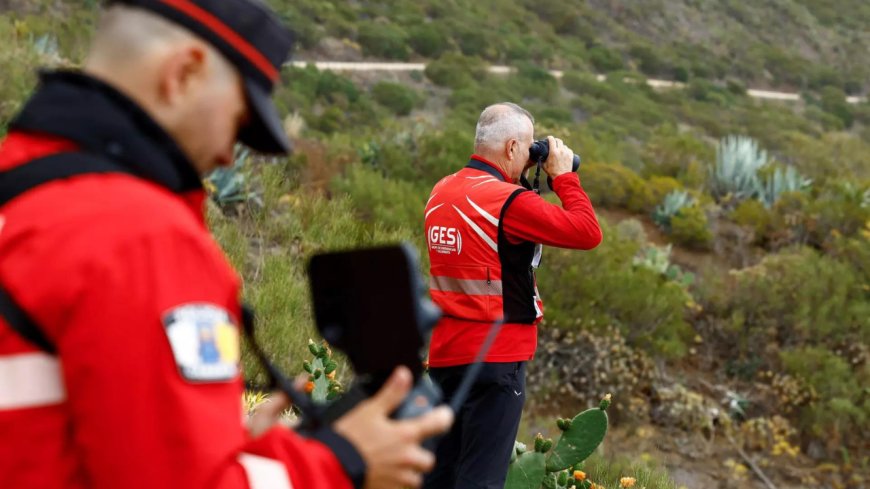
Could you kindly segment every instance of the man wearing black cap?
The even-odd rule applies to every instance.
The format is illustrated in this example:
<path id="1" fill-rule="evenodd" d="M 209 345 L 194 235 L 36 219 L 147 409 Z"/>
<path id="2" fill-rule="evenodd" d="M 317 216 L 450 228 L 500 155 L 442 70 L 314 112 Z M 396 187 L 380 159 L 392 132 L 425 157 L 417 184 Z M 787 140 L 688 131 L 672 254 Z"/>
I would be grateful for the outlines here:
<path id="1" fill-rule="evenodd" d="M 266 405 L 244 430 L 240 402 L 242 384 L 239 369 L 239 280 L 204 226 L 201 175 L 230 163 L 236 139 L 262 152 L 285 153 L 290 147 L 269 96 L 290 47 L 290 37 L 269 12 L 253 0 L 126 0 L 110 8 L 101 23 L 83 71 L 44 73 L 37 91 L 11 125 L 10 133 L 0 146 L 0 440 L 0 488 L 283 488 L 416 487 L 435 459 L 419 445 L 422 438 L 444 431 L 452 421 L 449 412 L 438 410 L 414 420 L 397 422 L 387 418 L 409 391 L 410 373 L 398 370 L 381 391 L 329 427 L 306 439 L 273 423 L 284 406 L 280 401 Z"/>

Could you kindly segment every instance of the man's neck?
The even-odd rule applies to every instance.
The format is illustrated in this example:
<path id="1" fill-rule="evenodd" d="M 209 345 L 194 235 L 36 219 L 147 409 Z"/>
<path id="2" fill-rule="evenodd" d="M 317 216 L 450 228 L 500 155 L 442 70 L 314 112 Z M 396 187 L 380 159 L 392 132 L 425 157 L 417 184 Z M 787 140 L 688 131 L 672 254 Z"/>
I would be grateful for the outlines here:
<path id="1" fill-rule="evenodd" d="M 505 177 L 505 181 L 514 183 L 517 179 L 512 176 L 509 170 L 509 163 L 504 162 L 497 158 L 492 158 L 484 154 L 479 153 L 475 153 L 472 157 L 486 163 L 495 168 Z"/>

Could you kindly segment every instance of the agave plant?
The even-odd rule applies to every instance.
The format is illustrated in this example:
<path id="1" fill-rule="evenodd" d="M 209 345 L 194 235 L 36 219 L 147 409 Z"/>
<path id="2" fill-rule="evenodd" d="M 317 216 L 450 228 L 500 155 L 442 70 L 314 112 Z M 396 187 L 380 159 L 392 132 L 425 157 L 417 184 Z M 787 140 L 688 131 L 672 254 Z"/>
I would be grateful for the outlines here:
<path id="1" fill-rule="evenodd" d="M 677 264 L 671 264 L 672 244 L 661 247 L 651 244 L 639 250 L 637 255 L 633 258 L 633 265 L 640 266 L 649 269 L 663 276 L 668 280 L 676 283 L 688 292 L 688 288 L 694 283 L 694 275 L 690 272 L 684 272 Z"/>
<path id="2" fill-rule="evenodd" d="M 633 257 L 633 264 L 637 266 L 641 266 L 649 269 L 662 275 L 666 274 L 670 266 L 670 257 L 672 249 L 672 245 L 668 244 L 662 247 L 654 245 L 650 245 L 640 250 L 637 256 Z"/>
<path id="3" fill-rule="evenodd" d="M 731 200 L 735 202 L 756 197 L 763 191 L 762 184 L 758 171 L 768 164 L 767 152 L 759 148 L 757 142 L 746 136 L 730 136 L 721 140 L 717 148 L 717 161 L 710 174 L 710 192 L 718 202 Z"/>
<path id="4" fill-rule="evenodd" d="M 35 39 L 32 43 L 35 50 L 38 53 L 42 56 L 51 59 L 59 59 L 60 57 L 59 45 L 57 37 L 51 34 L 44 34 Z"/>
<path id="5" fill-rule="evenodd" d="M 262 202 L 256 192 L 248 190 L 247 179 L 242 169 L 247 163 L 250 153 L 249 149 L 241 146 L 237 149 L 234 163 L 231 167 L 215 169 L 207 178 L 204 183 L 214 201 L 222 207 L 226 207 L 236 203 L 252 201 L 262 206 Z"/>
<path id="6" fill-rule="evenodd" d="M 670 230 L 670 223 L 672 218 L 682 209 L 694 204 L 694 200 L 687 191 L 681 190 L 674 190 L 667 194 L 662 202 L 654 211 L 652 217 L 654 222 L 660 227 L 666 230 Z"/>
<path id="7" fill-rule="evenodd" d="M 855 205 L 862 208 L 870 209 L 870 186 L 864 189 L 850 181 L 839 182 L 838 188 L 840 196 L 851 205 Z"/>
<path id="8" fill-rule="evenodd" d="M 772 207 L 783 193 L 788 192 L 800 191 L 805 189 L 811 184 L 811 180 L 803 177 L 792 167 L 787 167 L 784 169 L 778 166 L 774 171 L 765 181 L 758 196 L 759 199 L 766 208 Z"/>

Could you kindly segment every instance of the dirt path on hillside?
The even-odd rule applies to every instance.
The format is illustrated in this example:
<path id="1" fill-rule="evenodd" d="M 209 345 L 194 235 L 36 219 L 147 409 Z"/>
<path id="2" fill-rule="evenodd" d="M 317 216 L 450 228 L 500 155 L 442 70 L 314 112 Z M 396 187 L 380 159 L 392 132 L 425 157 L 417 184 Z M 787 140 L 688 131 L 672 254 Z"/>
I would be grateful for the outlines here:
<path id="1" fill-rule="evenodd" d="M 315 61 L 295 60 L 286 64 L 298 67 L 303 67 L 313 63 L 319 70 L 342 71 L 424 71 L 426 63 L 353 61 Z M 799 93 L 754 89 L 747 89 L 747 95 L 754 98 L 769 100 L 796 102 L 802 99 Z M 684 83 L 667 80 L 647 79 L 647 84 L 656 89 L 680 89 L 685 87 Z M 500 65 L 490 65 L 489 72 L 496 74 L 507 74 L 513 71 L 513 67 Z M 845 101 L 852 104 L 867 102 L 867 97 L 848 96 Z M 560 79 L 564 73 L 560 70 L 550 70 L 551 75 Z M 607 78 L 603 75 L 598 75 L 597 80 L 602 81 Z"/>

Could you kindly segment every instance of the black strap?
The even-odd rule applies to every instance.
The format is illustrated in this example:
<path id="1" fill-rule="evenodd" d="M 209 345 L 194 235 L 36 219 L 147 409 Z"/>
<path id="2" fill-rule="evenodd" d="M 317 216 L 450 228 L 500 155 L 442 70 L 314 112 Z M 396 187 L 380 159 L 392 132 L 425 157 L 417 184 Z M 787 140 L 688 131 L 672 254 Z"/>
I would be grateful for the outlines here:
<path id="1" fill-rule="evenodd" d="M 41 330 L 25 311 L 20 307 L 4 289 L 0 286 L 0 314 L 11 327 L 16 332 L 22 337 L 42 350 L 50 354 L 55 354 L 56 350 L 54 346 L 45 336 Z"/>
<path id="2" fill-rule="evenodd" d="M 37 159 L 7 171 L 0 172 L 0 207 L 28 191 L 34 188 L 53 181 L 85 174 L 100 173 L 130 173 L 126 169 L 98 155 L 79 152 L 64 152 Z M 0 283 L 0 314 L 15 332 L 45 352 L 55 354 L 57 349 L 47 338 L 36 323 L 23 308 L 18 305 Z"/>
<path id="3" fill-rule="evenodd" d="M 99 155 L 80 152 L 64 152 L 37 159 L 7 171 L 0 172 L 0 206 L 4 205 L 20 195 L 34 188 L 56 180 L 69 178 L 85 174 L 100 173 L 131 173 L 127 169 Z"/>
<path id="4" fill-rule="evenodd" d="M 477 170 L 483 171 L 502 181 L 506 181 L 504 175 L 497 169 L 488 164 L 472 158 L 466 166 L 467 168 L 471 168 Z"/>

